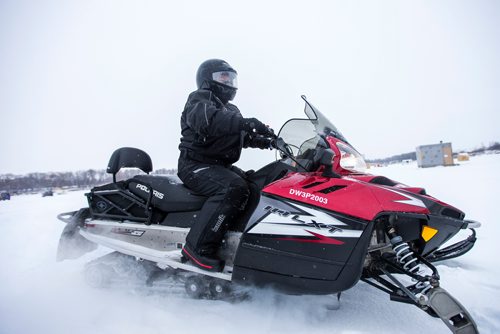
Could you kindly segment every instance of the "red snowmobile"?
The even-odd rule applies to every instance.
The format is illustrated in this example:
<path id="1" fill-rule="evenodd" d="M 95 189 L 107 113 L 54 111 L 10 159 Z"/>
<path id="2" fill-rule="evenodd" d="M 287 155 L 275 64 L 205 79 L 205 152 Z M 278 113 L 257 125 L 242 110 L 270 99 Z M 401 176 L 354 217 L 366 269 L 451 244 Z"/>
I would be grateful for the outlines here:
<path id="1" fill-rule="evenodd" d="M 58 259 L 75 258 L 95 248 L 97 243 L 116 251 L 87 265 L 86 276 L 93 285 L 104 285 L 117 272 L 110 259 L 122 255 L 167 271 L 184 283 L 187 293 L 194 297 L 222 298 L 236 285 L 269 286 L 293 294 L 337 294 L 352 287 L 361 280 L 389 294 L 391 300 L 413 304 L 435 317 L 440 317 L 454 333 L 477 333 L 477 328 L 471 316 L 460 303 L 440 286 L 438 272 L 432 263 L 463 255 L 472 248 L 476 240 L 474 229 L 479 223 L 465 219 L 462 211 L 431 196 L 422 188 L 410 187 L 382 176 L 365 174 L 366 165 L 362 157 L 330 121 L 303 97 L 307 119 L 291 119 L 284 124 L 277 137 L 278 159 L 250 175 L 248 181 L 259 185 L 260 193 L 252 194 L 245 214 L 238 219 L 226 235 L 219 256 L 227 263 L 222 273 L 205 272 L 185 262 L 180 253 L 187 234 L 206 199 L 192 192 L 175 177 L 148 174 L 153 170 L 150 157 L 143 151 L 133 148 L 120 148 L 113 153 L 107 169 L 113 176 L 113 182 L 93 188 L 87 195 L 89 206 L 78 211 L 60 214 L 59 218 L 67 223 L 60 240 Z M 116 174 L 124 167 L 135 167 L 146 173 L 123 181 L 116 181 Z M 463 229 L 470 229 L 471 234 L 465 239 L 443 247 L 446 242 Z"/>

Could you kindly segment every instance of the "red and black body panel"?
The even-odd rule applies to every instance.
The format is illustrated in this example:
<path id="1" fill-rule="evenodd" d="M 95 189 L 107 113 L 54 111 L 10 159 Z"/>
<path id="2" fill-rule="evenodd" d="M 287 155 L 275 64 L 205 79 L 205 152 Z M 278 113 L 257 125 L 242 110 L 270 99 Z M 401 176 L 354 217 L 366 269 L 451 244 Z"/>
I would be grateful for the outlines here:
<path id="1" fill-rule="evenodd" d="M 261 284 L 272 282 L 278 288 L 297 293 L 332 293 L 344 290 L 355 284 L 362 275 L 365 257 L 375 229 L 376 244 L 380 236 L 385 236 L 388 226 L 395 227 L 405 242 L 409 242 L 417 253 L 424 256 L 433 252 L 463 227 L 464 213 L 427 195 L 424 189 L 409 187 L 384 177 L 374 176 L 356 172 L 365 166 L 364 159 L 320 112 L 306 101 L 305 112 L 309 120 L 293 119 L 284 124 L 279 134 L 288 146 L 280 149 L 295 170 L 264 187 L 258 206 L 251 217 L 243 234 L 234 261 L 233 280 Z M 438 230 L 433 237 L 423 236 L 424 225 Z M 382 243 L 389 242 L 385 238 Z"/>
<path id="2" fill-rule="evenodd" d="M 355 284 L 361 276 L 365 257 L 376 222 L 383 216 L 398 215 L 394 223 L 404 240 L 414 242 L 421 255 L 430 254 L 462 228 L 464 213 L 427 195 L 422 188 L 411 188 L 384 177 L 361 174 L 352 174 L 334 178 L 323 177 L 320 172 L 306 173 L 293 172 L 264 188 L 259 205 L 250 219 L 236 254 L 233 276 L 234 280 L 261 284 L 272 282 L 277 288 L 295 293 L 333 293 L 347 289 Z M 420 235 L 424 224 L 440 231 L 429 241 L 424 241 Z"/>
<path id="3" fill-rule="evenodd" d="M 330 178 L 324 177 L 319 173 L 290 173 L 282 179 L 265 188 L 264 192 L 319 207 L 323 209 L 369 221 L 373 220 L 377 215 L 384 211 L 393 212 L 407 212 L 421 214 L 430 214 L 429 209 L 422 199 L 424 196 L 411 193 L 401 188 L 388 186 L 367 182 L 367 175 L 360 179 L 355 175 L 345 176 L 338 178 Z"/>
<path id="4" fill-rule="evenodd" d="M 360 278 L 371 233 L 371 225 L 366 221 L 328 212 L 317 207 L 267 194 L 264 194 L 252 216 L 239 245 L 234 262 L 233 281 L 247 284 L 250 282 L 257 285 L 268 285 L 272 282 L 273 287 L 290 293 L 327 294 L 345 290 L 353 286 Z"/>

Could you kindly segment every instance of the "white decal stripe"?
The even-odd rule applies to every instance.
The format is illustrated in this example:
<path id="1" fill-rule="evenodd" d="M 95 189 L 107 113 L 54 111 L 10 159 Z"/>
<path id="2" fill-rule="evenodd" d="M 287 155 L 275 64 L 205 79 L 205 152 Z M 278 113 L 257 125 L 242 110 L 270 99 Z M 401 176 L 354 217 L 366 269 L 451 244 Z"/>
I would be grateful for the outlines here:
<path id="1" fill-rule="evenodd" d="M 394 202 L 396 202 L 409 205 L 416 206 L 420 207 L 427 208 L 423 202 L 419 199 L 408 195 L 387 187 L 382 187 L 385 189 L 395 193 L 408 199 L 406 200 L 394 200 Z"/>
<path id="2" fill-rule="evenodd" d="M 332 225 L 340 226 L 347 225 L 334 217 L 328 214 L 321 211 L 312 209 L 301 205 L 295 204 L 292 205 L 310 214 L 310 216 L 304 215 L 299 215 L 298 219 L 304 220 L 306 220 L 302 218 L 307 218 L 315 220 L 318 223 L 322 223 Z"/>
<path id="3" fill-rule="evenodd" d="M 320 234 L 326 237 L 332 237 L 359 238 L 363 231 L 353 230 L 344 230 L 340 231 L 338 230 L 330 232 L 326 229 L 318 229 L 313 227 L 297 226 L 290 226 L 279 224 L 274 224 L 266 222 L 261 222 L 254 227 L 247 233 L 252 234 L 282 235 L 293 236 L 306 236 L 311 237 L 312 235 L 306 231 L 308 230 L 315 233 Z"/>
<path id="4" fill-rule="evenodd" d="M 302 223 L 298 221 L 292 220 L 292 217 L 296 216 L 296 214 L 292 214 L 285 216 L 287 217 L 276 214 L 270 214 L 265 218 L 265 222 L 269 223 L 282 224 L 292 224 L 301 225 Z M 301 216 L 297 214 L 298 219 L 302 219 L 300 218 L 304 216 Z"/>

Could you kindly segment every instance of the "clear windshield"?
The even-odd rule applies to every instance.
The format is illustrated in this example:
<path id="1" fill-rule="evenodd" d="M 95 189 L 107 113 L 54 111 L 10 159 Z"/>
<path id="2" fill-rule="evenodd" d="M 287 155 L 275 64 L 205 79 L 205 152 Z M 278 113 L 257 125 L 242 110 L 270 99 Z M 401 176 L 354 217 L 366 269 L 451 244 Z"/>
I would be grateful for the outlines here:
<path id="1" fill-rule="evenodd" d="M 312 124 L 314 125 L 316 133 L 321 135 L 328 136 L 332 136 L 345 142 L 345 143 L 349 143 L 346 139 L 340 132 L 322 113 L 306 100 L 305 96 L 301 96 L 305 103 L 305 107 L 304 111 L 307 116 Z"/>
<path id="2" fill-rule="evenodd" d="M 279 135 L 290 147 L 296 159 L 304 166 L 310 165 L 314 156 L 314 152 L 319 148 L 328 148 L 329 144 L 325 140 L 328 135 L 336 138 L 347 144 L 337 143 L 337 148 L 339 149 L 341 156 L 340 164 L 342 168 L 354 171 L 363 172 L 366 168 L 366 164 L 362 156 L 353 148 L 350 145 L 346 139 L 334 125 L 320 112 L 306 100 L 305 96 L 302 96 L 305 102 L 305 113 L 309 119 L 292 119 L 286 122 L 280 130 Z"/>
<path id="3" fill-rule="evenodd" d="M 314 149 L 318 145 L 325 148 L 328 146 L 324 140 L 316 132 L 314 125 L 309 120 L 303 119 L 292 119 L 287 121 L 280 131 L 279 135 L 290 147 L 295 157 L 298 157 L 302 155 L 309 149 Z"/>

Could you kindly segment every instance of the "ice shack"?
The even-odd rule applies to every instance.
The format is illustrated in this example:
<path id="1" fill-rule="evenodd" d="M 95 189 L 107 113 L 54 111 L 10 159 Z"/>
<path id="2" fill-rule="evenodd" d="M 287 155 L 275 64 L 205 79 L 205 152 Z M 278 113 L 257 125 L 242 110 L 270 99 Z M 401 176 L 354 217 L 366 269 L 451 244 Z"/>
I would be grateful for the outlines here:
<path id="1" fill-rule="evenodd" d="M 416 149 L 416 155 L 417 159 L 418 167 L 424 167 L 445 166 L 449 166 L 454 165 L 452 147 L 451 143 L 445 143 L 441 142 L 438 144 L 426 145 L 418 146 Z"/>

